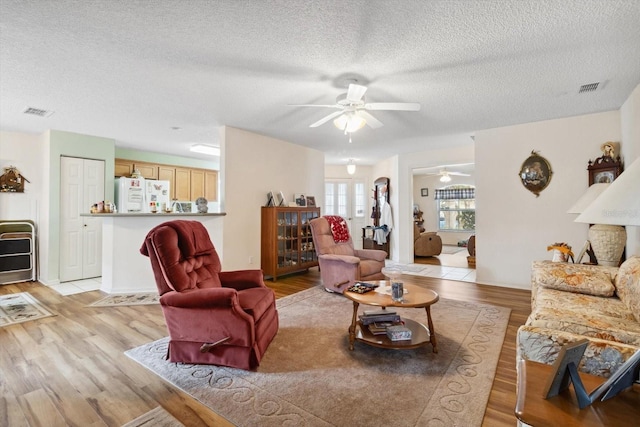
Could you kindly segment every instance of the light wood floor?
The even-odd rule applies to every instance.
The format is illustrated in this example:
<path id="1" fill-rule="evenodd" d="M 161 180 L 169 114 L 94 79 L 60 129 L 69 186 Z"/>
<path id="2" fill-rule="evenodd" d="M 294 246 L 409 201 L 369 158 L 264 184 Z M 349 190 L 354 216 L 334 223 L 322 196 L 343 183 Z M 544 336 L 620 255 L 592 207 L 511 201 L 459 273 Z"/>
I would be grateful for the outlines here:
<path id="1" fill-rule="evenodd" d="M 181 391 L 176 389 L 125 356 L 124 351 L 167 335 L 163 317 L 159 305 L 98 308 L 86 307 L 104 295 L 99 290 L 71 296 L 63 296 L 38 283 L 28 282 L 0 287 L 0 294 L 28 291 L 58 316 L 0 328 L 0 426 L 119 426 L 158 406 L 162 406 L 187 426 L 230 426 L 232 425 Z M 481 302 L 509 307 L 512 312 L 483 425 L 512 427 L 517 423 L 513 411 L 516 402 L 515 343 L 516 329 L 526 321 L 530 306 L 530 292 L 524 291 L 406 275 L 404 279 L 434 289 L 444 298 Z M 279 278 L 277 282 L 266 281 L 279 298 L 321 284 L 317 268 L 308 273 Z"/>

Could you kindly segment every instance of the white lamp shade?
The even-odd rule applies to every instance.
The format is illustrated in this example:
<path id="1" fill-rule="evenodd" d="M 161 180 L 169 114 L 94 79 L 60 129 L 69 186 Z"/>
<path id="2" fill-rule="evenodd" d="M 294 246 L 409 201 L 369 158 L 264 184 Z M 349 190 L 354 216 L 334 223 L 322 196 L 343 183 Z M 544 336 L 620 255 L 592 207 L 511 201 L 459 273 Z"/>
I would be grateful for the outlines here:
<path id="1" fill-rule="evenodd" d="M 362 128 L 366 124 L 366 120 L 362 117 L 355 113 L 351 113 L 349 114 L 345 113 L 334 120 L 334 125 L 339 129 L 349 133 L 354 132 Z"/>
<path id="2" fill-rule="evenodd" d="M 356 166 L 353 160 L 349 160 L 349 162 L 347 165 L 347 171 L 349 175 L 351 175 L 355 174 L 356 170 Z"/>
<path id="3" fill-rule="evenodd" d="M 566 213 L 573 214 L 580 214 L 609 186 L 609 183 L 596 183 L 590 186 L 589 186 L 586 192 L 576 202 Z"/>
<path id="4" fill-rule="evenodd" d="M 616 179 L 574 220 L 578 222 L 593 224 L 626 225 L 640 226 L 640 158 L 638 158 Z"/>

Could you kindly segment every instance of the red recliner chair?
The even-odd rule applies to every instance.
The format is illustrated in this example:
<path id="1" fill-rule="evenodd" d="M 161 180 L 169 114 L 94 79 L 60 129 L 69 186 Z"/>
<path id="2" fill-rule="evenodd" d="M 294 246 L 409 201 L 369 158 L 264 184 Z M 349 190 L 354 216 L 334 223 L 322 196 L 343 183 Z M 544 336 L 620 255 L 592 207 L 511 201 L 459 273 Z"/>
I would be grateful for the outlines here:
<path id="1" fill-rule="evenodd" d="M 150 258 L 160 297 L 160 301 L 170 337 L 168 353 L 170 361 L 197 364 L 213 364 L 252 370 L 259 365 L 262 357 L 277 332 L 279 324 L 274 292 L 264 285 L 262 270 L 246 270 L 222 272 L 220 260 L 205 227 L 198 221 L 175 220 L 158 225 L 149 232 L 140 250 L 142 254 Z"/>

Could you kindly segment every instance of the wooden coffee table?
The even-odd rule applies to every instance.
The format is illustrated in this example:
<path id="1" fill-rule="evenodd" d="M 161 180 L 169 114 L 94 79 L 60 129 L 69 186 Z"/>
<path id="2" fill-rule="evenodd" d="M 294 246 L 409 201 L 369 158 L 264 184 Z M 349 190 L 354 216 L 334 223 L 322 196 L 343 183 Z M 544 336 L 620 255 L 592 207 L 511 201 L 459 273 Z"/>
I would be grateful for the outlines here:
<path id="1" fill-rule="evenodd" d="M 438 352 L 435 332 L 429 307 L 438 301 L 439 297 L 436 292 L 413 285 L 404 282 L 405 296 L 402 302 L 393 301 L 390 295 L 374 291 L 360 294 L 345 290 L 343 295 L 353 301 L 353 313 L 352 322 L 349 331 L 350 350 L 354 350 L 354 342 L 359 341 L 377 347 L 397 349 L 410 349 L 419 347 L 428 343 L 432 344 L 434 353 Z M 405 326 L 413 332 L 410 340 L 392 341 L 385 335 L 375 335 L 370 332 L 367 327 L 363 327 L 358 319 L 358 308 L 360 304 L 385 308 L 390 307 L 413 308 L 425 308 L 427 316 L 427 326 L 410 319 L 403 319 Z M 381 287 L 389 285 L 390 281 L 369 281 L 365 283 L 377 284 Z"/>

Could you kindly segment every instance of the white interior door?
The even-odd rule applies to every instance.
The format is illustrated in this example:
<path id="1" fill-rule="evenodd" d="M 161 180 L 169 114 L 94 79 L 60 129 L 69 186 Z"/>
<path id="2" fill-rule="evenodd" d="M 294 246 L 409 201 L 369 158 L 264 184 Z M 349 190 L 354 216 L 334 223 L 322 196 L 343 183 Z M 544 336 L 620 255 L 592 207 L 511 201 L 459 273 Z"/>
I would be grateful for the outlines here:
<path id="1" fill-rule="evenodd" d="M 101 276 L 102 256 L 102 220 L 98 218 L 88 217 L 82 217 L 84 223 L 83 234 L 83 278 L 97 277 Z M 105 177 L 104 176 L 104 161 L 88 160 L 85 159 L 83 163 L 84 170 L 83 179 L 83 205 L 80 205 L 82 212 L 89 212 L 91 204 L 104 200 Z"/>
<path id="2" fill-rule="evenodd" d="M 104 200 L 104 161 L 66 157 L 61 157 L 61 186 L 60 215 L 60 281 L 63 282 L 101 276 L 101 224 L 99 219 L 79 216 L 83 213 L 89 213 L 92 204 Z"/>
<path id="3" fill-rule="evenodd" d="M 325 203 L 323 214 L 328 215 L 339 215 L 346 219 L 355 248 L 362 248 L 362 229 L 365 225 L 367 208 L 367 199 L 365 189 L 364 181 L 351 179 L 329 179 L 325 181 Z"/>

